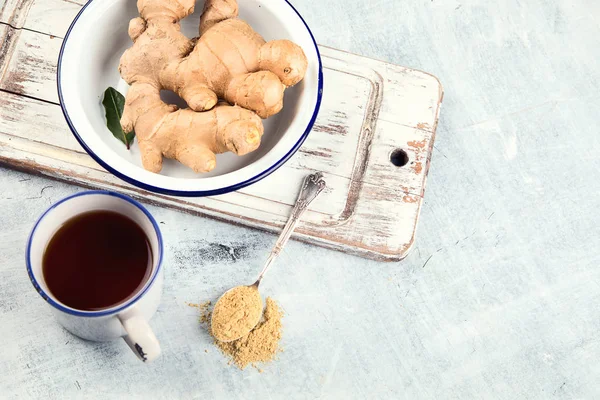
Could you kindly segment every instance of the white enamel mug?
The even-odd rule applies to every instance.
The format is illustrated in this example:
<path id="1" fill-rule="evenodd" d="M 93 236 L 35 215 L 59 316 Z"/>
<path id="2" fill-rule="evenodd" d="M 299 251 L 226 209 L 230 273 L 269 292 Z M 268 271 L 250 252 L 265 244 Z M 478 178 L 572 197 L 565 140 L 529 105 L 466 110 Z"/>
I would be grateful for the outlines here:
<path id="1" fill-rule="evenodd" d="M 143 206 L 129 197 L 117 193 L 105 191 L 88 191 L 70 196 L 51 206 L 35 224 L 30 235 L 26 251 L 26 266 L 33 286 L 52 308 L 57 320 L 66 330 L 83 339 L 94 341 L 107 341 L 122 337 L 141 361 L 150 362 L 160 355 L 160 345 L 148 323 L 158 307 L 162 293 L 163 279 L 162 265 L 163 245 L 160 230 L 155 220 Z M 60 227 L 68 220 L 82 213 L 101 210 L 112 211 L 128 217 L 138 224 L 145 233 L 150 244 L 153 258 L 152 272 L 144 286 L 121 303 L 109 308 L 97 311 L 85 311 L 72 308 L 58 301 L 50 292 L 45 282 L 42 270 L 43 255 L 50 240 Z"/>

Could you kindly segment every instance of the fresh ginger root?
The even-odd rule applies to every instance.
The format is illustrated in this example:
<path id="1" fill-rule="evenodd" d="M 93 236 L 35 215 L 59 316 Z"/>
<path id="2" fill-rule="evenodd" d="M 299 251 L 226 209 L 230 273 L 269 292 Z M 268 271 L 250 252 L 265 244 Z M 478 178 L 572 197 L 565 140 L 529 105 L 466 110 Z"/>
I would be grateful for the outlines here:
<path id="1" fill-rule="evenodd" d="M 119 68 L 122 75 L 130 85 L 121 121 L 122 129 L 127 133 L 135 129 L 143 165 L 146 170 L 157 173 L 161 171 L 163 157 L 176 159 L 196 172 L 209 172 L 216 167 L 216 154 L 231 151 L 239 155 L 244 155 L 258 148 L 263 131 L 262 120 L 254 113 L 239 107 L 220 105 L 207 112 L 197 112 L 188 109 L 179 110 L 174 106 L 165 104 L 160 98 L 160 89 L 169 87 L 161 81 L 161 74 L 170 63 L 178 63 L 194 49 L 194 42 L 180 33 L 179 21 L 193 12 L 195 0 L 138 0 L 138 8 L 143 18 L 135 18 L 129 24 L 129 35 L 135 44 L 123 54 Z"/>
<path id="2" fill-rule="evenodd" d="M 169 78 L 174 78 L 171 82 L 171 88 L 187 101 L 191 108 L 199 111 L 208 109 L 217 97 L 226 99 L 230 103 L 255 111 L 261 118 L 267 118 L 279 112 L 283 106 L 284 87 L 294 86 L 304 78 L 307 68 L 307 59 L 301 47 L 288 40 L 275 40 L 267 42 L 245 22 L 238 18 L 238 9 L 237 0 L 206 0 L 200 24 L 200 39 L 189 56 L 173 69 L 168 69 L 167 74 Z"/>
<path id="3" fill-rule="evenodd" d="M 127 94 L 122 124 L 129 127 L 135 123 L 137 137 L 143 165 L 146 170 L 158 173 L 162 167 L 163 156 L 177 160 L 197 172 L 209 172 L 216 167 L 216 155 L 228 151 L 243 155 L 255 150 L 259 145 L 263 130 L 262 121 L 255 113 L 237 106 L 219 105 L 207 112 L 197 112 L 187 109 L 177 110 L 176 106 L 165 104 L 160 98 L 160 90 L 150 83 L 137 83 L 132 86 Z"/>
<path id="4" fill-rule="evenodd" d="M 150 79 L 164 89 L 172 90 L 185 100 L 191 109 L 197 111 L 210 110 L 221 99 L 256 112 L 262 118 L 267 118 L 279 112 L 283 106 L 283 97 L 285 88 L 296 84 L 303 79 L 307 68 L 307 59 L 301 47 L 288 40 L 276 40 L 267 42 L 245 22 L 237 18 L 238 8 L 236 0 L 206 0 L 200 26 L 201 36 L 195 44 L 180 33 L 178 21 L 192 13 L 195 0 L 138 0 L 138 7 L 141 17 L 131 21 L 129 30 L 134 46 L 126 51 L 121 59 L 120 70 L 123 79 L 130 83 Z"/>
<path id="5" fill-rule="evenodd" d="M 137 0 L 140 17 L 130 20 L 129 35 L 134 43 L 121 57 L 119 68 L 122 78 L 130 85 L 121 124 L 125 132 L 135 130 L 141 152 L 144 168 L 153 172 L 161 171 L 163 156 L 176 159 L 198 172 L 210 172 L 216 165 L 215 155 L 229 150 L 239 155 L 254 151 L 259 145 L 263 130 L 261 118 L 267 118 L 282 110 L 284 89 L 303 80 L 307 67 L 307 59 L 301 48 L 288 40 L 276 40 L 267 42 L 246 23 L 238 18 L 237 0 L 206 0 L 200 26 L 201 38 L 191 40 L 180 32 L 180 20 L 193 13 L 196 0 Z M 167 89 L 175 92 L 186 101 L 190 109 L 181 110 L 160 101 L 160 89 Z M 220 98 L 234 105 L 217 105 Z"/>

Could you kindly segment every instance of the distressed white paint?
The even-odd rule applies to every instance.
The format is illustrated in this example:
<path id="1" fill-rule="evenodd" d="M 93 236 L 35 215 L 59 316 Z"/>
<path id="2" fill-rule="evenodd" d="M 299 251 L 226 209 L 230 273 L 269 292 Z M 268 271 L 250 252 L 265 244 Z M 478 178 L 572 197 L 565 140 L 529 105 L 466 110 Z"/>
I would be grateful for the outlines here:
<path id="1" fill-rule="evenodd" d="M 24 25 L 25 28 L 33 30 L 61 38 L 65 36 L 67 30 L 71 22 L 86 1 L 80 0 L 71 0 L 67 1 L 63 0 L 34 0 Z"/>
<path id="2" fill-rule="evenodd" d="M 398 260 L 405 257 L 413 245 L 443 89 L 436 78 L 427 74 L 323 47 L 324 77 L 325 84 L 322 108 L 312 134 L 295 157 L 266 179 L 236 193 L 205 199 L 177 199 L 145 192 L 124 183 L 106 173 L 90 159 L 83 156 L 80 147 L 70 133 L 58 106 L 47 102 L 57 102 L 56 83 L 56 58 L 62 39 L 41 33 L 49 27 L 43 18 L 36 18 L 27 26 L 35 31 L 21 30 L 12 36 L 13 55 L 5 60 L 5 72 L 0 87 L 13 93 L 0 93 L 1 113 L 4 117 L 0 125 L 0 156 L 4 163 L 54 176 L 87 186 L 120 190 L 169 206 L 263 229 L 277 231 L 285 224 L 297 195 L 297 189 L 306 175 L 314 170 L 324 172 L 328 187 L 321 197 L 313 204 L 298 228 L 296 236 L 308 242 L 380 260 Z M 404 149 L 412 162 L 400 169 L 390 162 L 390 154 L 397 149 Z M 39 2 L 32 8 L 39 16 Z M 46 101 L 34 101 L 30 97 Z"/>
<path id="3" fill-rule="evenodd" d="M 526 1 L 384 1 L 330 0 L 321 3 L 293 0 L 320 43 L 434 73 L 445 84 L 445 97 L 414 251 L 401 263 L 381 264 L 291 241 L 263 284 L 264 294 L 274 296 L 285 308 L 283 344 L 286 351 L 261 374 L 252 369 L 240 372 L 230 367 L 197 324 L 197 312 L 184 304 L 215 298 L 227 287 L 252 280 L 275 240 L 275 236 L 158 207 L 149 207 L 161 224 L 166 241 L 165 296 L 152 324 L 163 346 L 163 361 L 145 369 L 121 342 L 97 346 L 74 339 L 56 323 L 30 285 L 23 266 L 24 242 L 33 222 L 48 205 L 82 188 L 1 168 L 0 174 L 0 398 L 15 398 L 308 399 L 600 399 L 600 316 L 600 249 L 595 243 L 600 236 L 600 180 L 599 103 L 600 81 L 600 2 L 587 0 Z M 513 159 L 507 160 L 505 150 L 514 135 L 518 149 Z"/>
<path id="4" fill-rule="evenodd" d="M 4 0 L 0 5 L 0 23 L 8 24 L 14 28 L 19 28 L 23 27 L 23 25 L 28 15 L 28 12 L 31 6 L 32 6 L 33 0 Z"/>

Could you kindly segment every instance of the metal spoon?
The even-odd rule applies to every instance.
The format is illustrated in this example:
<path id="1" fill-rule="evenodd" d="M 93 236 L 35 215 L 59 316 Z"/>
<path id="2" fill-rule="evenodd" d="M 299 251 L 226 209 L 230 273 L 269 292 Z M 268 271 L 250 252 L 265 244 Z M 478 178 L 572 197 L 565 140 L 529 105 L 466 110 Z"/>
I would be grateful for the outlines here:
<path id="1" fill-rule="evenodd" d="M 255 283 L 247 287 L 254 287 L 258 290 L 260 284 L 266 273 L 274 263 L 285 245 L 291 236 L 301 217 L 309 206 L 326 187 L 326 182 L 323 180 L 321 171 L 309 175 L 305 177 L 302 187 L 289 219 L 279 237 L 264 266 Z M 223 342 L 230 342 L 236 340 L 250 332 L 256 326 L 260 320 L 261 314 L 256 321 L 251 321 L 252 328 L 239 336 L 225 341 Z M 220 301 L 225 295 L 235 288 L 232 288 L 225 292 L 216 302 L 214 309 L 217 309 Z"/>

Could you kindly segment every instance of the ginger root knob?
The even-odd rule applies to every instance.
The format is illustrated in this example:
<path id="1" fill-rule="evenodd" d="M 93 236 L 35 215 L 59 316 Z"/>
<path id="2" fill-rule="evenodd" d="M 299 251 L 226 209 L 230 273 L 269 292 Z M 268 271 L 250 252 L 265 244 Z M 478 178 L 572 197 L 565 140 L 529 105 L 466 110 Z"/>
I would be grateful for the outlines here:
<path id="1" fill-rule="evenodd" d="M 260 135 L 259 131 L 255 128 L 251 128 L 247 135 L 246 136 L 246 142 L 250 145 L 255 145 L 259 144 L 261 136 Z"/>

